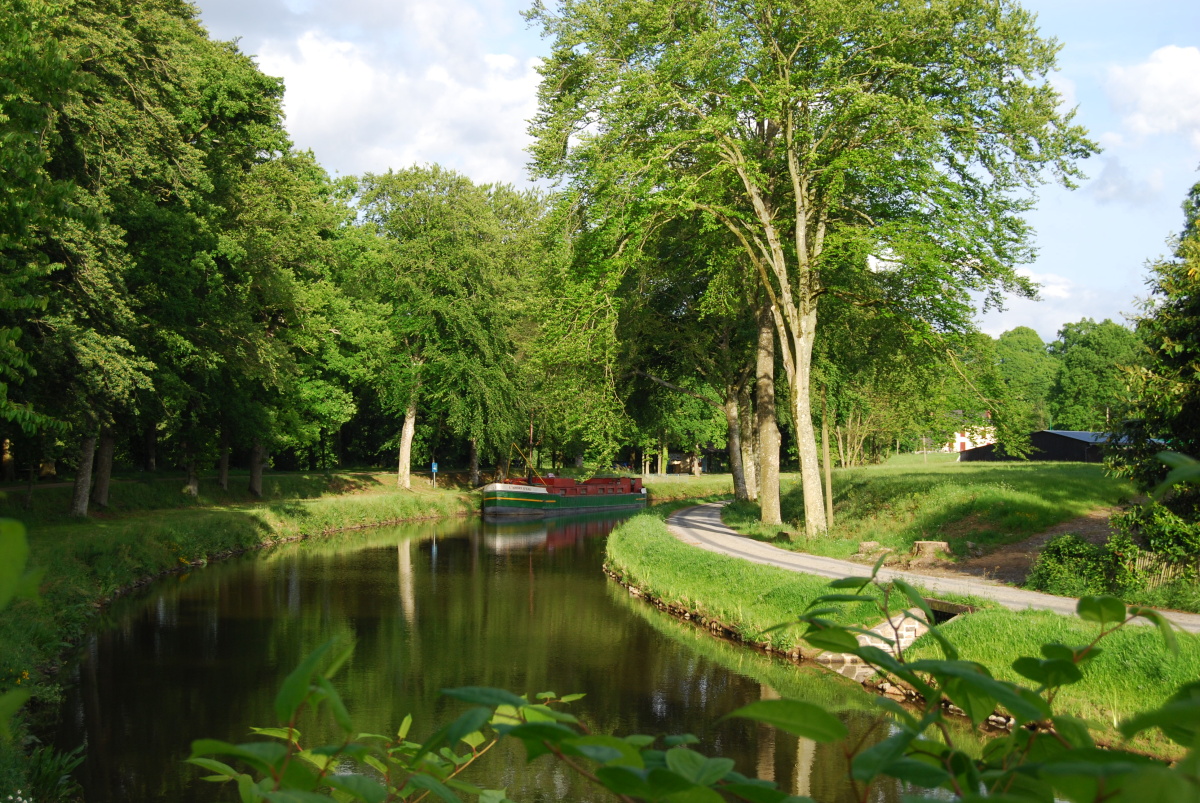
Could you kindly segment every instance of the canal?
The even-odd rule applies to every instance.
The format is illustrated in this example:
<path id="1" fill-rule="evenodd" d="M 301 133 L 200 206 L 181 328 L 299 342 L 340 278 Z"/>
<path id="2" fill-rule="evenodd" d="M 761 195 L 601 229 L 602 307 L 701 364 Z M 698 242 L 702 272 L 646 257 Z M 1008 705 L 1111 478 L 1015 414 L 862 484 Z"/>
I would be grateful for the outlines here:
<path id="1" fill-rule="evenodd" d="M 251 726 L 273 726 L 272 702 L 279 683 L 304 655 L 336 634 L 353 638 L 357 646 L 352 660 L 334 680 L 362 732 L 390 733 L 411 712 L 414 737 L 423 737 L 464 708 L 438 694 L 440 689 L 468 685 L 496 686 L 522 693 L 587 693 L 567 709 L 600 733 L 696 734 L 702 751 L 734 758 L 740 771 L 775 780 L 785 789 L 824 801 L 851 800 L 841 747 L 815 744 L 744 721 L 718 721 L 722 715 L 754 700 L 781 695 L 817 702 L 842 711 L 853 733 L 883 732 L 872 698 L 851 682 L 720 641 L 633 598 L 601 573 L 605 536 L 620 519 L 609 516 L 494 525 L 471 519 L 365 530 L 283 546 L 167 578 L 111 606 L 79 652 L 62 707 L 58 746 L 67 749 L 86 742 L 88 758 L 78 773 L 89 803 L 238 800 L 235 788 L 199 781 L 205 772 L 184 763 L 192 740 L 203 737 L 247 742 Z M 502 743 L 466 776 L 483 787 L 505 787 L 514 801 L 611 800 L 547 757 L 527 765 L 521 745 Z M 314 741 L 333 733 L 317 720 L 299 726 Z M 874 800 L 900 800 L 899 787 L 878 788 Z"/>

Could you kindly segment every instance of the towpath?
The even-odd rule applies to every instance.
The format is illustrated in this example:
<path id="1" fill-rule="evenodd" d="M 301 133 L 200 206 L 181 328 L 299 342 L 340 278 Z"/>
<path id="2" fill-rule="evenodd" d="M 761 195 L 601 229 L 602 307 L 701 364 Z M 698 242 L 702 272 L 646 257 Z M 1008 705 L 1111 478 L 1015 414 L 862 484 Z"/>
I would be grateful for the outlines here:
<path id="1" fill-rule="evenodd" d="M 720 509 L 726 503 L 716 502 L 686 508 L 671 515 L 668 520 L 668 529 L 683 542 L 711 551 L 793 571 L 831 578 L 869 576 L 869 567 L 854 562 L 788 551 L 741 535 L 722 523 Z M 1066 615 L 1075 615 L 1077 599 L 1050 595 L 1016 588 L 976 578 L 935 576 L 883 568 L 878 575 L 884 581 L 898 578 L 932 592 L 987 598 L 1013 610 L 1036 609 L 1047 610 Z M 1200 632 L 1200 615 L 1164 610 L 1162 614 L 1186 632 Z"/>

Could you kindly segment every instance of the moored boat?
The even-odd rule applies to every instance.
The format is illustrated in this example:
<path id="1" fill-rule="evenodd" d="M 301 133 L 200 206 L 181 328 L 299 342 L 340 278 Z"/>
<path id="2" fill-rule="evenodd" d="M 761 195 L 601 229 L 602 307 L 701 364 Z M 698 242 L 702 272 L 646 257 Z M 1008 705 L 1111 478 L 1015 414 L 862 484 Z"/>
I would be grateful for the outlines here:
<path id="1" fill-rule="evenodd" d="M 640 478 L 618 477 L 595 477 L 584 481 L 548 476 L 529 479 L 515 479 L 488 484 L 482 489 L 484 514 L 490 516 L 536 516 L 557 515 L 595 510 L 606 510 L 641 507 L 646 504 L 646 493 Z"/>

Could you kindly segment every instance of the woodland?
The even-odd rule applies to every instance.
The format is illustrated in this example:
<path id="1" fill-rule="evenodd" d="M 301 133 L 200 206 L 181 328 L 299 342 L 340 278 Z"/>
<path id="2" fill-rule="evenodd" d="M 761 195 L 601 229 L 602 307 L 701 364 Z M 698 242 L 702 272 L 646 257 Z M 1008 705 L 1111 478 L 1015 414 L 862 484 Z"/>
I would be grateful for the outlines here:
<path id="1" fill-rule="evenodd" d="M 0 394 L 4 480 L 33 483 L 57 470 L 74 478 L 73 514 L 106 507 L 113 471 L 183 470 L 185 493 L 196 494 L 202 471 L 228 486 L 231 467 L 248 471 L 250 491 L 261 494 L 263 470 L 396 465 L 400 487 L 429 462 L 503 475 L 534 439 L 538 465 L 664 471 L 674 450 L 698 468 L 702 454 L 733 473 L 738 497 L 759 500 L 764 521 L 777 520 L 780 463 L 800 468 L 808 533 L 827 529 L 820 459 L 848 467 L 943 443 L 952 431 L 989 426 L 1013 455 L 1033 428 L 1114 429 L 1140 400 L 1130 376 L 1154 374 L 1155 304 L 1135 330 L 1110 321 L 1068 323 L 1050 345 L 1024 327 L 992 339 L 975 328 L 976 309 L 1037 292 L 1014 268 L 1032 254 L 1033 234 L 1022 217 L 1042 181 L 1072 182 L 1094 146 L 1045 81 L 1057 52 L 1022 9 L 1005 7 L 999 28 L 979 2 L 954 11 L 914 4 L 818 3 L 804 23 L 753 4 L 697 16 L 686 3 L 535 5 L 527 16 L 548 38 L 530 171 L 549 190 L 480 183 L 436 164 L 334 178 L 288 140 L 280 107 L 284 88 L 232 42 L 213 41 L 186 2 L 74 1 L 69 14 L 42 0 L 9 0 L 0 22 L 0 146 Z M 1165 278 L 1152 291 L 1180 295 Z"/>

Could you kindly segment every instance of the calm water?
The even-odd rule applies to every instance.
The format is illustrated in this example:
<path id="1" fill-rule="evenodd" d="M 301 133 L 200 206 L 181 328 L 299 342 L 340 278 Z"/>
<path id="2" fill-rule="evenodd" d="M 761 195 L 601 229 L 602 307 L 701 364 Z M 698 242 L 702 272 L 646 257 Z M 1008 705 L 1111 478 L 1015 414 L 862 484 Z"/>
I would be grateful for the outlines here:
<path id="1" fill-rule="evenodd" d="M 83 648 L 62 710 L 61 747 L 87 743 L 88 759 L 79 772 L 89 803 L 237 800 L 236 790 L 196 780 L 205 773 L 184 763 L 191 741 L 201 736 L 246 742 L 251 726 L 273 726 L 272 702 L 279 683 L 303 655 L 337 633 L 353 637 L 358 645 L 351 663 L 334 679 L 362 731 L 390 733 L 409 712 L 419 738 L 464 708 L 438 696 L 438 689 L 468 685 L 499 686 L 521 693 L 587 693 L 568 708 L 598 732 L 698 735 L 702 750 L 735 758 L 739 770 L 775 779 L 786 789 L 825 801 L 850 800 L 840 750 L 797 739 L 745 722 L 716 723 L 719 716 L 751 701 L 780 694 L 842 708 L 853 732 L 882 731 L 868 696 L 851 684 L 820 670 L 809 671 L 720 642 L 633 599 L 602 575 L 603 539 L 618 517 L 498 525 L 473 520 L 373 530 L 286 546 L 167 579 L 112 607 Z M 483 786 L 506 787 L 517 801 L 610 800 L 546 758 L 526 765 L 520 744 L 502 745 L 469 771 L 468 779 Z M 317 738 L 324 734 L 322 723 L 305 722 L 300 730 Z M 881 789 L 875 800 L 899 800 L 898 788 Z"/>

